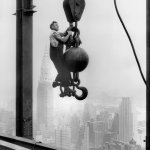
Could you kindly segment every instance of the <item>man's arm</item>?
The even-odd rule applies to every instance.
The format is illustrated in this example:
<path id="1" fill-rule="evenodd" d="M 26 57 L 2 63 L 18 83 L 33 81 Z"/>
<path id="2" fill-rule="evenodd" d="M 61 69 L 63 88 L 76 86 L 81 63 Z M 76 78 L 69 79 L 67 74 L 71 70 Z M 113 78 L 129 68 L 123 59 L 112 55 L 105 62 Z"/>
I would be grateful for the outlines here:
<path id="1" fill-rule="evenodd" d="M 64 43 L 67 41 L 71 34 L 71 32 L 67 32 L 69 33 L 65 36 L 63 37 L 62 38 L 60 34 L 56 33 L 54 35 L 57 40 Z"/>
<path id="2" fill-rule="evenodd" d="M 65 32 L 61 33 L 63 32 L 59 32 L 59 33 L 61 37 L 66 35 L 66 30 Z"/>

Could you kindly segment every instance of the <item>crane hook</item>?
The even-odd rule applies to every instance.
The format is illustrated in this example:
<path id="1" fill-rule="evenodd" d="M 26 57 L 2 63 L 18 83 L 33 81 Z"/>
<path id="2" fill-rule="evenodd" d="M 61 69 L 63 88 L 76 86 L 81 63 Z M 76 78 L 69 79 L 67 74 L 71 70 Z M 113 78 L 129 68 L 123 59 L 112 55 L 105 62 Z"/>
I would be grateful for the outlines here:
<path id="1" fill-rule="evenodd" d="M 87 97 L 88 93 L 88 90 L 84 87 L 76 86 L 76 88 L 82 91 L 82 94 L 81 95 L 77 95 L 76 92 L 75 92 L 73 96 L 78 100 L 83 100 Z"/>

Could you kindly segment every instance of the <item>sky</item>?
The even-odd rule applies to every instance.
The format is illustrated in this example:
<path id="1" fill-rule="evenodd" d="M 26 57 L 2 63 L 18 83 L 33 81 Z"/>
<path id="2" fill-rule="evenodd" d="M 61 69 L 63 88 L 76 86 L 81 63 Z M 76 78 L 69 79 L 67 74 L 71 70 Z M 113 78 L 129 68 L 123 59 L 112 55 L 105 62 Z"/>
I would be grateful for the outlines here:
<path id="1" fill-rule="evenodd" d="M 92 102 L 103 102 L 106 100 L 111 103 L 115 102 L 118 98 L 125 97 L 130 97 L 136 105 L 142 109 L 145 109 L 146 101 L 146 97 L 145 86 L 140 75 L 131 47 L 126 35 L 120 23 L 115 11 L 113 0 L 86 0 L 86 5 L 81 19 L 77 26 L 80 30 L 82 43 L 81 47 L 86 50 L 89 56 L 89 62 L 88 66 L 84 71 L 80 73 L 81 85 L 87 87 L 89 93 L 87 101 Z M 16 32 L 15 25 L 16 17 L 12 15 L 15 11 L 15 1 L 9 0 L 0 0 L 0 11 L 0 50 L 1 48 L 0 63 L 1 74 L 0 81 L 0 96 L 1 94 L 0 106 L 9 107 L 8 102 L 11 102 L 15 100 L 15 62 L 16 56 L 15 36 Z M 57 20 L 60 26 L 60 31 L 65 31 L 68 25 L 62 5 L 63 0 L 34 0 L 35 10 L 38 11 L 34 14 L 33 25 L 34 28 L 33 33 L 33 85 L 34 99 L 36 99 L 36 93 L 39 79 L 42 59 L 44 52 L 49 46 L 49 36 L 50 32 L 49 25 L 53 20 Z M 118 7 L 119 11 L 130 34 L 134 44 L 144 75 L 146 71 L 146 0 L 117 0 Z M 51 77 L 54 77 L 56 72 L 54 70 L 54 75 Z M 75 103 L 74 101 L 69 103 Z"/>
<path id="2" fill-rule="evenodd" d="M 5 0 L 1 0 L 0 3 L 0 49 L 1 53 L 0 58 L 0 97 L 1 95 L 0 103 L 0 107 L 8 107 L 8 105 L 14 108 L 14 102 L 13 104 L 15 97 L 15 79 L 16 81 L 15 74 L 15 67 L 16 55 L 15 36 L 16 38 L 15 32 L 16 34 L 15 16 L 11 14 L 15 13 L 15 5 L 14 1 L 10 0 L 4 1 Z"/>

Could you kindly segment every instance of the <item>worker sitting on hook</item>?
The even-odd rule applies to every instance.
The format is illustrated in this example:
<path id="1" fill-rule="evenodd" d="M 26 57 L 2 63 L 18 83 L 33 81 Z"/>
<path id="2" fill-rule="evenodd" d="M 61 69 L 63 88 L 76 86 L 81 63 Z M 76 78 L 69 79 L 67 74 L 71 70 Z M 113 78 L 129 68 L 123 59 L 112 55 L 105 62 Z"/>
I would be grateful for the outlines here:
<path id="1" fill-rule="evenodd" d="M 58 32 L 59 28 L 58 22 L 54 21 L 50 24 L 50 30 L 51 28 L 52 32 L 50 36 L 50 57 L 53 62 L 56 69 L 58 73 L 54 82 L 53 83 L 53 87 L 59 86 L 59 85 L 64 87 L 64 93 L 72 92 L 71 91 L 71 89 L 69 87 L 71 83 L 71 76 L 70 72 L 66 69 L 65 64 L 64 66 L 63 53 L 64 43 L 68 40 L 72 33 L 71 31 L 67 31 L 68 35 Z M 60 95 L 60 96 L 64 96 L 62 92 Z"/>

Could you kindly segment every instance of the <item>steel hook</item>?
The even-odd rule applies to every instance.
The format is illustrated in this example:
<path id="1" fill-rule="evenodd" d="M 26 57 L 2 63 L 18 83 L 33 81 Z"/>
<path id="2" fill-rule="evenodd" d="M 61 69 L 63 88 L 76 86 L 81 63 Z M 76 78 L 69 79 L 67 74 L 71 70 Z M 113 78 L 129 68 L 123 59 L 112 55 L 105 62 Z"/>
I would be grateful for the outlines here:
<path id="1" fill-rule="evenodd" d="M 87 97 L 88 93 L 88 90 L 84 87 L 76 86 L 76 88 L 82 91 L 82 94 L 80 95 L 76 95 L 78 94 L 74 93 L 74 97 L 78 100 L 83 100 Z"/>

